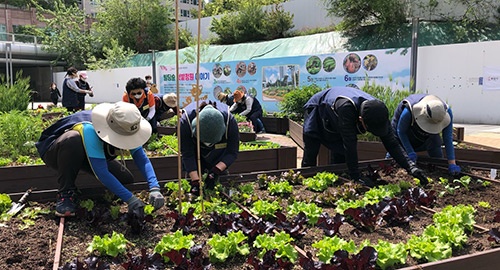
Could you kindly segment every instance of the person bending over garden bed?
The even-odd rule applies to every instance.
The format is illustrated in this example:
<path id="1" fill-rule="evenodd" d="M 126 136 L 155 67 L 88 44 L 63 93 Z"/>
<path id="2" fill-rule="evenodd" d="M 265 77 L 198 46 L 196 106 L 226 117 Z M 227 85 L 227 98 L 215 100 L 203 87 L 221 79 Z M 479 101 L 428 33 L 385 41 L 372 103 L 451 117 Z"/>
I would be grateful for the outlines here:
<path id="1" fill-rule="evenodd" d="M 302 162 L 302 167 L 316 166 L 317 157 L 321 143 L 331 150 L 331 164 L 346 163 L 351 178 L 368 186 L 377 185 L 373 181 L 360 175 L 358 167 L 357 144 L 357 135 L 368 131 L 380 138 L 386 149 L 401 167 L 405 169 L 415 177 L 419 179 L 422 185 L 426 185 L 428 181 L 423 171 L 417 167 L 415 163 L 409 159 L 406 153 L 396 138 L 390 126 L 388 110 L 383 102 L 360 90 L 349 87 L 333 87 L 314 94 L 304 106 L 305 111 L 303 135 L 304 147 L 304 154 Z"/>
<path id="2" fill-rule="evenodd" d="M 196 111 L 196 103 L 192 103 L 185 107 L 180 121 L 181 135 L 182 163 L 184 169 L 188 174 L 192 188 L 192 194 L 199 195 L 199 182 L 201 178 L 198 172 L 197 159 L 197 123 L 199 120 L 199 133 L 201 166 L 200 171 L 207 174 L 205 181 L 205 187 L 208 189 L 213 189 L 217 181 L 220 174 L 228 174 L 227 169 L 233 164 L 237 157 L 239 148 L 239 134 L 237 122 L 231 113 L 229 113 L 227 106 L 220 103 L 202 102 L 199 109 L 198 118 Z"/>
<path id="3" fill-rule="evenodd" d="M 449 174 L 455 176 L 460 174 L 461 168 L 456 163 L 453 142 L 453 116 L 451 108 L 437 96 L 425 94 L 413 94 L 402 100 L 396 109 L 391 123 L 395 134 L 407 152 L 409 157 L 414 162 L 418 161 L 416 152 L 427 150 L 429 156 L 436 158 L 443 158 L 443 153 L 441 146 L 444 142 L 448 164 L 448 170 Z M 442 133 L 442 141 L 439 134 Z"/>
<path id="4" fill-rule="evenodd" d="M 143 215 L 145 204 L 123 185 L 133 182 L 133 176 L 126 166 L 114 159 L 124 150 L 129 150 L 137 166 L 149 184 L 149 202 L 157 210 L 164 205 L 164 201 L 157 178 L 151 163 L 142 146 L 151 137 L 151 125 L 143 118 L 135 105 L 131 103 L 118 102 L 114 104 L 103 103 L 97 106 L 91 111 L 81 111 L 61 119 L 43 131 L 36 145 L 38 151 L 45 164 L 58 171 L 58 182 L 59 186 L 56 204 L 56 216 L 74 216 L 78 205 L 75 181 L 80 170 L 93 174 L 111 191 L 121 199 L 128 204 L 129 213 L 136 215 Z"/>

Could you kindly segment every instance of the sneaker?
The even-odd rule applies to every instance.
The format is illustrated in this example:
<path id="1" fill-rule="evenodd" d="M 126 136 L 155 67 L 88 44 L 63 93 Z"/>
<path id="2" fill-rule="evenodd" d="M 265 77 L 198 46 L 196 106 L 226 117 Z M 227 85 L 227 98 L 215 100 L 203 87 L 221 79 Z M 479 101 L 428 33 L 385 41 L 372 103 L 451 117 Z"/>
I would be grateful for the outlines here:
<path id="1" fill-rule="evenodd" d="M 75 212 L 77 208 L 77 200 L 75 191 L 71 190 L 67 191 L 61 192 L 57 194 L 56 205 L 56 210 L 55 215 L 57 216 L 64 217 L 75 216 Z"/>
<path id="2" fill-rule="evenodd" d="M 264 130 L 260 130 L 262 131 L 257 132 L 257 134 L 263 134 L 267 132 Z"/>

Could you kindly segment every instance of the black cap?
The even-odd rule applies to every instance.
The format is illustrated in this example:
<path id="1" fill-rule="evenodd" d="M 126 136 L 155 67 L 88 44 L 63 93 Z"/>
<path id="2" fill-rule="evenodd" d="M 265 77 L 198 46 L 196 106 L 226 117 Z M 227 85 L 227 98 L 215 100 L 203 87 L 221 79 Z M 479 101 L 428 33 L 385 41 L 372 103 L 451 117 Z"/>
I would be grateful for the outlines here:
<path id="1" fill-rule="evenodd" d="M 372 100 L 368 100 L 364 101 L 361 105 L 361 110 L 360 114 L 366 126 L 368 131 L 375 135 L 380 137 L 387 135 L 389 131 L 390 125 L 388 117 L 389 117 L 388 109 L 384 103 L 379 100 L 376 99 Z"/>

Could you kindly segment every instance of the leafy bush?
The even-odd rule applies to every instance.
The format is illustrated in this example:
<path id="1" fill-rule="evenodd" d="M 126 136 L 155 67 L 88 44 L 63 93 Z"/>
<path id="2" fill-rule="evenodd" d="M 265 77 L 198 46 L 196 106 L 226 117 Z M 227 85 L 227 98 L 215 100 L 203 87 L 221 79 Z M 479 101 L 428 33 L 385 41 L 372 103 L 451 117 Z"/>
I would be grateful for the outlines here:
<path id="1" fill-rule="evenodd" d="M 40 116 L 34 116 L 28 113 L 26 110 L 20 111 L 14 110 L 7 113 L 5 112 L 0 112 L 0 136 L 3 140 L 0 140 L 0 154 L 2 157 L 9 158 L 12 160 L 18 160 L 18 156 L 24 156 L 37 157 L 38 154 L 34 144 L 38 139 L 44 127 L 44 124 Z"/>
<path id="2" fill-rule="evenodd" d="M 321 87 L 315 84 L 304 86 L 294 89 L 284 95 L 283 100 L 278 104 L 279 110 L 293 120 L 302 122 L 304 117 L 304 109 L 303 107 L 310 98 L 315 94 L 323 90 Z"/>
<path id="3" fill-rule="evenodd" d="M 6 81 L 5 75 L 1 74 L 0 77 L 0 112 L 9 112 L 14 110 L 23 111 L 27 109 L 30 99 L 30 94 L 31 90 L 29 89 L 30 85 L 30 77 L 22 78 L 22 71 L 16 73 L 16 77 L 13 85 L 9 86 L 9 82 Z"/>
<path id="4" fill-rule="evenodd" d="M 222 44 L 231 44 L 267 40 L 284 37 L 286 32 L 293 27 L 293 16 L 289 12 L 285 12 L 280 5 L 275 6 L 272 11 L 264 11 L 261 6 L 254 2 L 241 4 L 238 12 L 225 14 L 220 19 L 214 18 L 211 23 L 210 30 L 218 35 L 217 43 Z"/>

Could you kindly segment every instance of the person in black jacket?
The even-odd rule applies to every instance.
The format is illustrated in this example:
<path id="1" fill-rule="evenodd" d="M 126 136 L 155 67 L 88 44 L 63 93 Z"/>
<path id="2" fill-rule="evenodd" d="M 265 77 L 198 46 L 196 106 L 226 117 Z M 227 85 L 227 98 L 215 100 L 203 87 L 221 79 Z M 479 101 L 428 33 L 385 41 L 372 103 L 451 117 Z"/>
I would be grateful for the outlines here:
<path id="1" fill-rule="evenodd" d="M 87 80 L 88 77 L 86 72 L 85 71 L 81 71 L 79 74 L 79 80 L 76 81 L 76 85 L 81 89 L 88 90 L 92 90 L 93 87 L 91 87 Z M 85 98 L 87 94 L 85 93 L 79 93 L 78 96 L 78 105 L 77 109 L 80 110 L 85 110 Z M 89 94 L 90 97 L 93 97 L 93 94 Z"/>
<path id="2" fill-rule="evenodd" d="M 67 71 L 63 84 L 63 89 L 62 104 L 68 111 L 73 112 L 78 110 L 79 103 L 78 98 L 78 94 L 86 94 L 93 95 L 93 92 L 90 90 L 80 89 L 76 84 L 78 70 L 74 67 L 70 67 Z"/>
<path id="3" fill-rule="evenodd" d="M 238 126 L 236 121 L 232 114 L 228 112 L 228 107 L 224 104 L 212 102 L 202 102 L 199 107 L 198 118 L 196 112 L 197 108 L 196 103 L 192 103 L 185 107 L 180 122 L 181 133 L 180 140 L 181 138 L 182 165 L 191 180 L 192 192 L 194 194 L 199 195 L 199 182 L 202 176 L 198 174 L 197 153 L 197 123 L 199 119 L 199 135 L 201 164 L 200 173 L 207 173 L 207 177 L 205 180 L 205 187 L 208 189 L 213 189 L 218 179 L 219 175 L 228 173 L 227 169 L 232 165 L 238 156 L 239 146 L 239 137 Z"/>
<path id="4" fill-rule="evenodd" d="M 351 178 L 368 186 L 374 186 L 376 183 L 360 174 L 358 167 L 357 144 L 357 135 L 368 131 L 379 137 L 387 150 L 400 166 L 407 170 L 410 174 L 419 179 L 422 185 L 426 185 L 428 181 L 423 171 L 417 167 L 408 157 L 406 153 L 396 138 L 390 126 L 388 110 L 384 103 L 363 91 L 349 87 L 334 87 L 317 93 L 304 105 L 305 111 L 303 135 L 304 144 L 304 154 L 301 167 L 316 166 L 317 156 L 321 143 L 331 150 L 331 163 L 346 163 Z"/>
<path id="5" fill-rule="evenodd" d="M 230 108 L 230 113 L 238 113 L 239 115 L 246 116 L 247 120 L 251 120 L 255 133 L 266 133 L 262 120 L 263 112 L 260 102 L 256 98 L 249 95 L 239 90 L 236 90 L 233 95 L 234 99 L 234 104 Z"/>
<path id="6" fill-rule="evenodd" d="M 52 102 L 56 107 L 57 105 L 59 97 L 61 97 L 61 94 L 58 88 L 57 87 L 56 83 L 52 82 L 52 83 L 49 89 L 50 91 L 50 97 Z"/>

